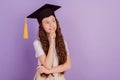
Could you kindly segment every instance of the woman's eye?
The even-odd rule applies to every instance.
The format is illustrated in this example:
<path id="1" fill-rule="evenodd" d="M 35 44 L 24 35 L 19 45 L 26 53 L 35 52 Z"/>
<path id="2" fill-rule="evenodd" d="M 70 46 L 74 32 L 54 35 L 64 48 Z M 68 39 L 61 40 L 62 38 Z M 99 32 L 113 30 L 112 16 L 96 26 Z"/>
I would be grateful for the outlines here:
<path id="1" fill-rule="evenodd" d="M 46 22 L 46 24 L 49 24 L 49 22 Z"/>
<path id="2" fill-rule="evenodd" d="M 55 22 L 55 20 L 52 21 Z"/>

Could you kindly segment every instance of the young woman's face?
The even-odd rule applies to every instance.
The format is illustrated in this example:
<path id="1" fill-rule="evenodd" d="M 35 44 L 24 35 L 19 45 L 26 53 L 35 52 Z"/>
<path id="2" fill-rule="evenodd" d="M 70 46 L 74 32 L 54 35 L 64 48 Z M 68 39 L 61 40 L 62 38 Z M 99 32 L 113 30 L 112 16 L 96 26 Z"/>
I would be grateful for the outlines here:
<path id="1" fill-rule="evenodd" d="M 48 34 L 52 31 L 56 31 L 57 26 L 55 18 L 52 14 L 51 16 L 43 18 L 42 23 L 43 27 L 47 34 L 48 32 Z"/>

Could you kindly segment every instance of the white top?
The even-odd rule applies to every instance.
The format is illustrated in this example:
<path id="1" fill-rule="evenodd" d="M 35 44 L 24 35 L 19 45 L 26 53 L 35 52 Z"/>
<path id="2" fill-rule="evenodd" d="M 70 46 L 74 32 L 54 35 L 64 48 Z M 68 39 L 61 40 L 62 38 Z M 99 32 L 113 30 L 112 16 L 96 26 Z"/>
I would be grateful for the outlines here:
<path id="1" fill-rule="evenodd" d="M 42 55 L 45 55 L 44 50 L 42 48 L 41 42 L 37 39 L 35 40 L 34 40 L 33 44 L 35 52 L 35 57 L 37 58 Z M 54 59 L 53 66 L 57 66 L 58 65 L 58 61 L 57 54 L 55 48 L 54 49 L 54 53 L 55 51 L 54 56 L 54 58 L 53 61 Z M 65 42 L 66 49 L 67 51 L 67 55 L 69 55 L 69 52 L 66 40 Z M 38 60 L 38 65 L 41 65 L 39 58 Z"/>

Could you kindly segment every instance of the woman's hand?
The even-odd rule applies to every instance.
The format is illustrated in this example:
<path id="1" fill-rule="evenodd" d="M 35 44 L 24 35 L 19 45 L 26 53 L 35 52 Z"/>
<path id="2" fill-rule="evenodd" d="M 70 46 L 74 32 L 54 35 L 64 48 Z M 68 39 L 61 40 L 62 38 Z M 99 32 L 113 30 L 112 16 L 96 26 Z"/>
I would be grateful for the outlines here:
<path id="1" fill-rule="evenodd" d="M 50 42 L 50 44 L 54 44 L 55 43 L 56 33 L 53 31 L 51 31 L 49 36 Z"/>
<path id="2" fill-rule="evenodd" d="M 43 73 L 50 74 L 50 71 L 43 66 L 39 66 L 38 65 L 37 70 L 39 73 Z"/>

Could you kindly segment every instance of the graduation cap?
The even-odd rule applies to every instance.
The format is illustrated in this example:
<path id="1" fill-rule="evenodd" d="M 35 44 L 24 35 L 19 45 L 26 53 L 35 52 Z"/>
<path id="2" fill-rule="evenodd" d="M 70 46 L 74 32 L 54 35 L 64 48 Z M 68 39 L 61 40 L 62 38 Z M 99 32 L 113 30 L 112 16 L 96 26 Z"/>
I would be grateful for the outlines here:
<path id="1" fill-rule="evenodd" d="M 41 24 L 43 18 L 48 17 L 51 15 L 53 15 L 55 18 L 55 13 L 54 12 L 61 7 L 61 6 L 50 4 L 46 4 L 44 5 L 35 11 L 31 14 L 26 17 L 29 18 L 37 19 L 38 23 Z M 28 31 L 27 24 L 27 20 L 25 17 L 24 31 L 24 36 L 23 34 L 24 39 L 28 39 Z"/>

